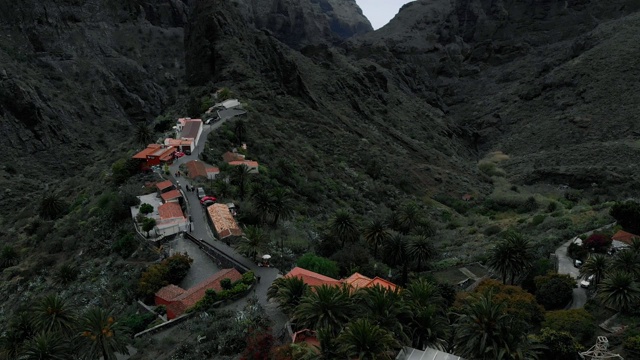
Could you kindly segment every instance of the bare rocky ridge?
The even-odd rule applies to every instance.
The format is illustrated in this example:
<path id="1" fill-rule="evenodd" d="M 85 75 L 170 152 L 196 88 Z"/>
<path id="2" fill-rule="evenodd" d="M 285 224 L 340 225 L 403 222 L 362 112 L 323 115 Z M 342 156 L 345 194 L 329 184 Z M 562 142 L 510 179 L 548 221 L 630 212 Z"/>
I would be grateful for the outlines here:
<path id="1" fill-rule="evenodd" d="M 37 170 L 31 166 L 22 167 L 20 172 L 41 178 L 50 174 L 72 174 L 90 162 L 95 151 L 104 151 L 129 138 L 133 123 L 152 119 L 163 111 L 173 100 L 174 94 L 182 79 L 184 59 L 182 41 L 182 27 L 187 18 L 187 4 L 177 0 L 143 2 L 98 0 L 36 1 L 29 0 L 20 2 L 0 1 L 1 32 L 0 43 L 0 62 L 3 75 L 0 79 L 0 128 L 4 136 L 0 140 L 0 146 L 6 150 L 5 157 L 44 167 Z"/>

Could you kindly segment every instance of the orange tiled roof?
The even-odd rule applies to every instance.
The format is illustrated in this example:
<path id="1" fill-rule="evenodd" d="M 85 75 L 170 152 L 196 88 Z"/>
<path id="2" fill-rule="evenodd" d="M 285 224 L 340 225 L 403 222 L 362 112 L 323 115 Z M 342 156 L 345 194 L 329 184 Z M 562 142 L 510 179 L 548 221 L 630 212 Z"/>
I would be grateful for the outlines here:
<path id="1" fill-rule="evenodd" d="M 221 282 L 222 279 L 229 278 L 232 283 L 241 280 L 243 276 L 234 268 L 229 269 L 224 269 L 216 273 L 202 282 L 171 299 L 166 300 L 173 302 L 166 307 L 170 308 L 176 317 L 181 315 L 188 309 L 196 304 L 200 300 L 203 298 L 207 290 L 211 289 L 217 292 L 222 291 Z M 164 288 L 157 292 L 160 293 Z"/>
<path id="2" fill-rule="evenodd" d="M 166 180 L 156 184 L 156 187 L 161 191 L 162 191 L 170 187 L 174 186 L 174 185 L 170 180 Z"/>
<path id="3" fill-rule="evenodd" d="M 310 286 L 333 285 L 340 285 L 340 281 L 324 275 L 313 272 L 309 270 L 298 267 L 297 266 L 283 277 L 298 277 L 302 279 L 304 283 Z"/>
<path id="4" fill-rule="evenodd" d="M 187 161 L 186 165 L 188 172 L 188 176 L 192 179 L 194 179 L 198 177 L 207 177 L 207 173 L 205 163 L 201 161 L 197 160 L 192 160 L 188 162 Z"/>
<path id="5" fill-rule="evenodd" d="M 368 286 L 371 287 L 378 285 L 387 289 L 393 291 L 397 289 L 397 285 L 391 282 L 386 280 L 379 277 L 375 277 Z"/>
<path id="6" fill-rule="evenodd" d="M 244 155 L 228 151 L 222 155 L 224 161 L 228 163 L 232 162 L 233 161 L 241 161 L 245 159 L 245 157 Z"/>
<path id="7" fill-rule="evenodd" d="M 245 165 L 250 168 L 257 168 L 259 165 L 257 161 L 247 160 L 241 160 L 239 161 L 233 161 L 229 162 L 229 165 L 236 166 Z"/>
<path id="8" fill-rule="evenodd" d="M 166 301 L 170 301 L 175 298 L 181 295 L 185 292 L 185 290 L 176 285 L 170 284 L 170 285 L 163 287 L 154 295 Z"/>
<path id="9" fill-rule="evenodd" d="M 146 160 L 148 155 L 150 155 L 157 151 L 157 150 L 162 148 L 162 145 L 158 144 L 149 144 L 145 149 L 139 152 L 132 157 L 135 159 L 141 159 Z"/>
<path id="10" fill-rule="evenodd" d="M 365 288 L 369 286 L 369 285 L 372 281 L 372 279 L 365 276 L 357 272 L 342 281 L 345 283 L 356 289 L 361 288 Z"/>
<path id="11" fill-rule="evenodd" d="M 210 167 L 206 168 L 206 170 L 207 173 L 212 173 L 216 174 L 220 173 L 220 172 L 219 168 L 215 167 Z"/>
<path id="12" fill-rule="evenodd" d="M 170 200 L 182 197 L 182 195 L 179 190 L 175 189 L 161 194 L 161 198 L 166 202 Z"/>
<path id="13" fill-rule="evenodd" d="M 207 211 L 211 220 L 213 223 L 215 230 L 218 235 L 219 239 L 223 239 L 230 236 L 241 236 L 243 233 L 236 222 L 231 213 L 227 205 L 223 204 L 213 204 L 207 208 Z"/>
<path id="14" fill-rule="evenodd" d="M 640 238 L 640 236 L 621 230 L 617 231 L 612 237 L 613 240 L 616 240 L 627 244 L 630 245 L 632 244 L 632 239 L 635 238 Z"/>
<path id="15" fill-rule="evenodd" d="M 158 207 L 158 211 L 159 215 L 162 220 L 177 218 L 185 218 L 181 208 L 179 204 L 174 202 L 168 202 Z"/>

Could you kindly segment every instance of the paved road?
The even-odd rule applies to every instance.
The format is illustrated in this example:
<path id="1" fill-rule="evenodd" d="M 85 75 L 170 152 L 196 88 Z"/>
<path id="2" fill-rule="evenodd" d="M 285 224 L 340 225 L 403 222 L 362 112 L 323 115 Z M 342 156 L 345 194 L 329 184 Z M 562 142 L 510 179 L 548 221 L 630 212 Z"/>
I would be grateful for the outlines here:
<path id="1" fill-rule="evenodd" d="M 573 290 L 573 299 L 570 308 L 574 309 L 583 307 L 587 300 L 587 294 L 585 289 L 580 287 L 579 271 L 580 270 L 573 265 L 573 259 L 567 255 L 567 247 L 573 242 L 573 238 L 562 245 L 555 251 L 558 261 L 558 273 L 563 274 L 567 274 L 576 279 L 578 287 Z"/>
<path id="2" fill-rule="evenodd" d="M 555 252 L 558 260 L 558 273 L 563 274 L 568 274 L 576 279 L 578 287 L 573 290 L 573 299 L 570 308 L 575 309 L 584 307 L 587 300 L 587 293 L 586 289 L 580 287 L 579 271 L 580 270 L 573 265 L 573 259 L 567 255 L 567 249 L 574 239 L 572 239 L 561 245 Z M 589 236 L 595 232 L 600 231 L 606 228 L 612 227 L 615 223 L 612 223 L 586 233 L 586 236 Z"/>
<path id="3" fill-rule="evenodd" d="M 188 205 L 189 214 L 192 222 L 191 227 L 191 234 L 195 237 L 203 240 L 253 271 L 256 275 L 260 277 L 260 283 L 256 284 L 254 294 L 273 322 L 274 335 L 278 335 L 283 328 L 287 318 L 277 307 L 276 303 L 267 301 L 267 291 L 272 282 L 279 276 L 277 269 L 273 268 L 258 267 L 256 263 L 239 254 L 231 247 L 220 241 L 216 240 L 210 227 L 205 209 L 201 206 L 198 198 L 196 192 L 190 192 L 186 191 L 186 184 L 191 185 L 190 179 L 183 176 L 176 179 L 173 174 L 177 172 L 180 165 L 189 161 L 198 159 L 198 156 L 204 148 L 208 134 L 222 125 L 225 121 L 219 121 L 214 124 L 205 126 L 202 133 L 200 143 L 192 154 L 178 159 L 170 166 L 171 180 L 175 182 L 179 181 L 182 190 Z M 228 308 L 242 309 L 249 298 L 248 296 L 229 305 Z"/>

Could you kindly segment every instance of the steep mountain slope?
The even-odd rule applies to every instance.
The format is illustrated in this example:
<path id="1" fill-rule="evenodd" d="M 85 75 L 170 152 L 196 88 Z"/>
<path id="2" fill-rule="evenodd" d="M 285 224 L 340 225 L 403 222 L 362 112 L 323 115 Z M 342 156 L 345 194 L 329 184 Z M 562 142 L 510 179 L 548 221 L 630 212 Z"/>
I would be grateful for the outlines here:
<path id="1" fill-rule="evenodd" d="M 90 0 L 74 1 L 27 1 L 18 2 L 0 1 L 0 21 L 3 35 L 0 39 L 0 60 L 2 75 L 0 82 L 0 127 L 4 136 L 0 139 L 0 145 L 5 151 L 5 161 L 20 173 L 41 181 L 46 179 L 48 174 L 56 176 L 73 175 L 91 162 L 92 158 L 130 138 L 131 124 L 151 120 L 166 108 L 182 78 L 183 67 L 182 26 L 186 20 L 187 4 L 177 0 L 143 2 L 131 1 Z M 15 165 L 24 162 L 25 166 Z"/>
<path id="2" fill-rule="evenodd" d="M 242 25 L 243 13 L 238 11 L 227 1 L 228 6 L 219 6 L 207 1 L 197 1 L 185 36 L 187 77 L 193 84 L 212 80 L 215 87 L 228 86 L 242 98 L 249 99 L 259 114 L 250 122 L 263 138 L 276 139 L 279 146 L 261 160 L 270 165 L 280 159 L 289 159 L 308 174 L 322 169 L 326 177 L 342 181 L 341 187 L 355 187 L 357 194 L 372 192 L 366 188 L 368 180 L 350 178 L 349 173 L 364 174 L 370 166 L 378 167 L 394 185 L 405 183 L 407 189 L 430 193 L 444 191 L 466 192 L 483 187 L 465 141 L 459 137 L 463 130 L 444 119 L 442 111 L 412 94 L 406 83 L 399 79 L 394 69 L 386 69 L 367 59 L 353 60 L 338 49 L 322 44 L 305 46 L 299 52 L 278 41 L 279 35 Z"/>
<path id="3" fill-rule="evenodd" d="M 633 81 L 638 57 L 638 3 L 631 1 L 482 1 L 442 1 L 418 1 L 407 4 L 390 24 L 378 31 L 355 38 L 344 45 L 344 49 L 359 59 L 370 59 L 401 76 L 413 92 L 448 114 L 444 117 L 472 132 L 472 144 L 478 148 L 480 156 L 491 150 L 501 150 L 512 157 L 504 166 L 515 181 L 565 183 L 578 188 L 587 188 L 593 184 L 632 186 L 636 178 L 638 153 L 636 141 L 639 134 L 634 112 L 640 102 L 637 82 Z"/>

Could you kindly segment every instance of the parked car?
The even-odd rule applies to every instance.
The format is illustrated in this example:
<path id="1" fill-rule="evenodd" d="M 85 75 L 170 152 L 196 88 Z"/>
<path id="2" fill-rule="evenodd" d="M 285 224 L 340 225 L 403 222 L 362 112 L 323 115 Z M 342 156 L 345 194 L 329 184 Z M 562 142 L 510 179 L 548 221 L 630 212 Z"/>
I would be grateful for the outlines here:
<path id="1" fill-rule="evenodd" d="M 204 206 L 206 208 L 216 203 L 214 202 L 216 201 L 208 200 L 204 200 L 206 201 L 201 201 L 202 206 Z"/>
<path id="2" fill-rule="evenodd" d="M 202 203 L 204 203 L 206 201 L 210 201 L 214 202 L 218 199 L 216 197 L 210 196 L 205 196 L 200 199 L 201 204 Z"/>
<path id="3" fill-rule="evenodd" d="M 577 259 L 575 259 L 574 262 L 574 267 L 579 268 L 581 267 L 583 263 L 582 262 L 581 260 Z"/>
<path id="4" fill-rule="evenodd" d="M 175 158 L 180 158 L 186 155 L 185 154 L 184 152 L 177 151 L 179 152 L 175 152 L 174 154 Z"/>
<path id="5" fill-rule="evenodd" d="M 205 190 L 201 187 L 198 187 L 197 190 L 197 195 L 199 199 L 201 199 L 206 196 Z"/>
<path id="6" fill-rule="evenodd" d="M 594 279 L 594 275 L 592 275 L 585 279 L 580 282 L 580 286 L 583 288 L 588 288 L 593 280 Z"/>
<path id="7" fill-rule="evenodd" d="M 187 150 L 189 149 L 185 150 L 184 149 L 184 153 L 187 155 L 191 155 L 192 154 L 191 150 Z"/>

